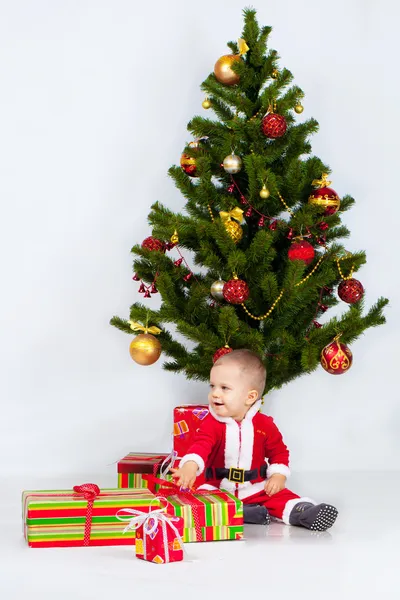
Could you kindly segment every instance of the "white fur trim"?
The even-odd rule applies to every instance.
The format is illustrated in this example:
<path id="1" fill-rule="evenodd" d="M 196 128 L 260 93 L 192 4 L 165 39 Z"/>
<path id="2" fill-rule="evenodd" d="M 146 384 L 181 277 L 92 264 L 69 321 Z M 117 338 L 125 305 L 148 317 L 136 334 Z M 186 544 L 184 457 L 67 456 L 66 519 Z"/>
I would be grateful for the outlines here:
<path id="1" fill-rule="evenodd" d="M 256 494 L 258 494 L 264 490 L 265 481 L 260 481 L 262 482 L 257 482 L 253 484 L 250 482 L 245 482 L 245 484 L 239 486 L 238 495 L 239 499 L 244 499 Z"/>
<path id="2" fill-rule="evenodd" d="M 285 524 L 290 525 L 289 519 L 291 511 L 293 510 L 294 506 L 301 502 L 308 502 L 314 505 L 316 505 L 315 501 L 307 497 L 303 497 L 299 498 L 296 498 L 288 501 L 285 506 L 282 516 L 282 520 Z"/>
<path id="3" fill-rule="evenodd" d="M 252 420 L 255 415 L 260 409 L 262 402 L 261 398 L 252 405 L 246 414 L 244 420 L 248 419 Z M 213 408 L 210 403 L 209 408 L 210 414 L 218 421 L 220 422 L 227 423 L 235 420 L 231 417 L 226 417 L 218 416 L 215 412 Z"/>
<path id="4" fill-rule="evenodd" d="M 274 474 L 279 474 L 283 475 L 287 478 L 289 478 L 291 472 L 290 471 L 289 467 L 283 464 L 277 463 L 272 463 L 274 464 L 269 465 L 267 469 L 267 479 L 268 479 Z"/>
<path id="5" fill-rule="evenodd" d="M 208 484 L 203 484 L 196 489 L 201 490 L 205 490 L 212 491 L 219 490 L 219 488 L 215 486 Z"/>
<path id="6" fill-rule="evenodd" d="M 179 468 L 180 468 L 186 463 L 189 461 L 194 461 L 198 466 L 197 476 L 204 472 L 205 466 L 204 461 L 200 455 L 196 454 L 187 454 L 180 460 L 179 464 Z"/>

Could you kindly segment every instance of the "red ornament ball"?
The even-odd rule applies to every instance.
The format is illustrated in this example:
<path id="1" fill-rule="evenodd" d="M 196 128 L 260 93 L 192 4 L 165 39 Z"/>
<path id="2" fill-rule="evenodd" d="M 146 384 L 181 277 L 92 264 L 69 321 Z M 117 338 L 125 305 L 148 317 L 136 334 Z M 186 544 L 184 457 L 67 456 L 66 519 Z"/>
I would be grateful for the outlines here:
<path id="1" fill-rule="evenodd" d="M 339 210 L 340 206 L 340 199 L 336 191 L 329 187 L 322 187 L 315 190 L 309 197 L 308 202 L 313 205 L 318 206 L 324 209 L 324 215 L 329 216 L 335 214 Z"/>
<path id="2" fill-rule="evenodd" d="M 219 349 L 214 353 L 213 358 L 213 363 L 214 363 L 220 358 L 226 354 L 232 352 L 232 347 L 231 349 L 228 345 L 224 345 L 226 346 Z"/>
<path id="3" fill-rule="evenodd" d="M 313 260 L 315 256 L 315 252 L 313 246 L 309 242 L 305 240 L 292 242 L 288 252 L 288 256 L 291 261 L 298 260 L 302 260 L 308 266 Z"/>
<path id="4" fill-rule="evenodd" d="M 156 251 L 165 252 L 165 243 L 160 240 L 151 236 L 148 236 L 142 243 L 142 248 L 144 248 L 152 251 Z"/>
<path id="5" fill-rule="evenodd" d="M 281 115 L 273 113 L 268 113 L 263 119 L 261 124 L 261 128 L 264 135 L 269 138 L 275 139 L 283 136 L 286 131 L 287 127 L 285 118 Z"/>
<path id="6" fill-rule="evenodd" d="M 353 361 L 353 357 L 352 353 L 346 344 L 339 342 L 338 336 L 322 350 L 320 361 L 322 366 L 328 373 L 336 375 L 346 373 L 350 368 Z"/>
<path id="7" fill-rule="evenodd" d="M 250 292 L 247 284 L 245 281 L 235 278 L 226 282 L 223 288 L 223 293 L 224 299 L 228 302 L 232 304 L 241 304 L 247 300 Z"/>
<path id="8" fill-rule="evenodd" d="M 338 289 L 338 295 L 340 299 L 347 303 L 352 304 L 358 302 L 362 298 L 364 293 L 364 289 L 360 281 L 352 278 L 350 279 L 344 280 L 339 284 Z"/>

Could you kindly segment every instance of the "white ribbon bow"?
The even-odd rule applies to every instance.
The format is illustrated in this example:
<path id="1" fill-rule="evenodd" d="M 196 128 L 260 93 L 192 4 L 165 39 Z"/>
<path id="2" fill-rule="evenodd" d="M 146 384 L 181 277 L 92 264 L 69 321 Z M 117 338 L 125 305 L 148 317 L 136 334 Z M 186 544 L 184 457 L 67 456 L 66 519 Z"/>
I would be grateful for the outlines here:
<path id="1" fill-rule="evenodd" d="M 160 467 L 160 472 L 159 477 L 162 479 L 166 479 L 166 476 L 171 468 L 173 468 L 176 461 L 177 460 L 179 459 L 178 454 L 175 450 L 172 450 L 170 454 L 165 458 Z"/>
<path id="2" fill-rule="evenodd" d="M 144 558 L 147 559 L 146 536 L 154 533 L 159 525 L 161 525 L 165 554 L 166 562 L 170 562 L 167 533 L 167 525 L 172 528 L 185 555 L 183 540 L 175 526 L 171 521 L 172 516 L 165 514 L 166 508 L 154 509 L 147 513 L 133 509 L 125 509 L 120 509 L 116 514 L 117 519 L 124 522 L 128 520 L 120 516 L 119 513 L 128 513 L 134 515 L 129 521 L 123 532 L 124 533 L 130 530 L 136 530 L 143 525 L 143 542 Z M 153 524 L 151 521 L 153 518 Z"/>

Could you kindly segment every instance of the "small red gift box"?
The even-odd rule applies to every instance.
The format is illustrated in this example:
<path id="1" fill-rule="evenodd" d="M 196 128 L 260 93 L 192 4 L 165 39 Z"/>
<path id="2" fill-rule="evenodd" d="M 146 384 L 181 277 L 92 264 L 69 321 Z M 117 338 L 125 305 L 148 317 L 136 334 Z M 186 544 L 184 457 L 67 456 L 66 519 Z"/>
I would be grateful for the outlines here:
<path id="1" fill-rule="evenodd" d="M 173 447 L 179 457 L 183 457 L 188 451 L 194 440 L 197 431 L 201 425 L 205 418 L 209 418 L 209 410 L 207 405 L 182 405 L 174 409 L 173 443 Z M 195 486 L 197 487 L 201 485 L 205 482 L 204 475 L 200 475 L 196 480 Z"/>
<path id="2" fill-rule="evenodd" d="M 159 564 L 182 561 L 184 552 L 183 541 L 183 532 L 184 522 L 183 518 L 173 516 L 166 514 L 165 508 L 153 510 L 148 513 L 132 510 L 121 510 L 116 516 L 121 520 L 126 520 L 121 517 L 121 513 L 136 515 L 130 521 L 124 531 L 124 533 L 132 529 L 136 531 L 136 541 L 135 545 L 137 558 Z"/>
<path id="3" fill-rule="evenodd" d="M 169 456 L 172 461 L 172 455 L 164 454 L 141 453 L 135 452 L 127 455 L 120 460 L 117 465 L 118 475 L 118 488 L 147 488 L 147 482 L 143 478 L 143 474 L 151 474 L 155 475 L 160 473 L 162 465 L 167 463 Z M 170 478 L 163 473 L 162 477 Z"/>

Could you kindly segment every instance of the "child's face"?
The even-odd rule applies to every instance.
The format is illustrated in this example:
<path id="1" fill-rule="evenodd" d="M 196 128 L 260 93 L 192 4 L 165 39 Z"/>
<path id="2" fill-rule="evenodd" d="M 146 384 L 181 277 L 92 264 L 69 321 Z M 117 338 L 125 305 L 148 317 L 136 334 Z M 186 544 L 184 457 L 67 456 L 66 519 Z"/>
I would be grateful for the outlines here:
<path id="1" fill-rule="evenodd" d="M 257 400 L 259 395 L 257 390 L 252 387 L 249 377 L 237 364 L 231 362 L 224 364 L 216 365 L 211 369 L 210 378 L 210 389 L 208 397 L 209 402 L 217 415 L 221 417 L 231 417 L 239 421 L 243 419 L 252 404 Z"/>

